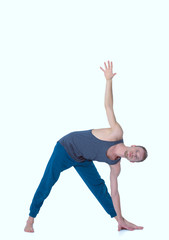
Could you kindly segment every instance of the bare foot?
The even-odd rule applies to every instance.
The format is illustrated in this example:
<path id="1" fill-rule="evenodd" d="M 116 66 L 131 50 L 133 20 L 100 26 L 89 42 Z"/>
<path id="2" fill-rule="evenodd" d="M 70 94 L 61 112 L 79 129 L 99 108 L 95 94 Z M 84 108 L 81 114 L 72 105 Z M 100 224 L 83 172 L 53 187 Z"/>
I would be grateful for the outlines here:
<path id="1" fill-rule="evenodd" d="M 25 232 L 29 232 L 33 233 L 34 231 L 33 225 L 34 223 L 34 218 L 30 217 L 29 217 L 26 223 L 26 225 L 24 229 Z"/>

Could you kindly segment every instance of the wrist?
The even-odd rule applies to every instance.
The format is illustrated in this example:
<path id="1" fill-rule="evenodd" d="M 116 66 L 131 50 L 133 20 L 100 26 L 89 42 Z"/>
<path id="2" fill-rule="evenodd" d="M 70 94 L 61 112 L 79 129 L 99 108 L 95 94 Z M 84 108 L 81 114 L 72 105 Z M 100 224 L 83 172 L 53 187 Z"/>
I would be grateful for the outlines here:
<path id="1" fill-rule="evenodd" d="M 121 216 L 116 216 L 115 218 L 118 223 L 120 223 L 124 222 L 124 218 Z"/>

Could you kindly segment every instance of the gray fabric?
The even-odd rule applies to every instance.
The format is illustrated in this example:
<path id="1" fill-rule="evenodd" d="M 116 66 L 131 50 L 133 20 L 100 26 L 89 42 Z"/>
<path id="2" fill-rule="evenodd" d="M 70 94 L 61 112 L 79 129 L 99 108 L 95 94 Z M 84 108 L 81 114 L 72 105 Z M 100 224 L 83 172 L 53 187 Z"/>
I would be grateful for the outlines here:
<path id="1" fill-rule="evenodd" d="M 106 141 L 100 140 L 93 135 L 92 133 L 92 129 L 88 130 L 80 131 L 75 131 L 68 134 L 61 138 L 59 141 L 65 149 L 67 153 L 68 153 L 70 157 L 79 162 L 84 162 L 82 161 L 89 160 L 103 162 L 113 165 L 120 161 L 122 159 L 120 158 L 116 159 L 118 160 L 110 160 L 106 155 L 108 148 L 119 143 L 123 143 L 123 139 L 122 139 L 118 141 Z"/>

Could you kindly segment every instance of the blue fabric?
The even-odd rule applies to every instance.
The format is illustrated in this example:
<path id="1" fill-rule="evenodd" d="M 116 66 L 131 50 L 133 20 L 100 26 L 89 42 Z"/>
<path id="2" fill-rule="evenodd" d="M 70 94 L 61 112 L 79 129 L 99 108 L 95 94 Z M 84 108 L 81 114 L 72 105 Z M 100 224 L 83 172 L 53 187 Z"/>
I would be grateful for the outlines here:
<path id="1" fill-rule="evenodd" d="M 93 162 L 88 160 L 82 162 L 78 162 L 71 158 L 66 151 L 62 145 L 58 141 L 50 158 L 48 163 L 41 181 L 36 191 L 31 204 L 30 208 L 30 212 L 29 216 L 35 218 L 39 212 L 40 209 L 44 201 L 48 196 L 53 186 L 59 178 L 61 172 L 73 166 L 78 173 L 91 191 L 102 206 L 105 210 L 111 217 L 115 217 L 117 215 L 114 208 L 112 200 L 104 181 L 100 176 Z"/>
<path id="2" fill-rule="evenodd" d="M 117 160 L 112 160 L 107 157 L 107 150 L 112 146 L 116 145 L 120 143 L 123 143 L 123 139 L 116 141 L 109 141 L 101 140 L 95 137 L 92 133 L 92 129 L 88 130 L 80 131 L 75 131 L 68 134 L 62 137 L 59 141 L 64 147 L 66 151 L 72 159 L 77 160 L 75 161 L 82 162 L 88 160 L 103 162 L 110 164 L 108 165 L 113 165 L 120 161 L 121 160 L 120 156 Z"/>

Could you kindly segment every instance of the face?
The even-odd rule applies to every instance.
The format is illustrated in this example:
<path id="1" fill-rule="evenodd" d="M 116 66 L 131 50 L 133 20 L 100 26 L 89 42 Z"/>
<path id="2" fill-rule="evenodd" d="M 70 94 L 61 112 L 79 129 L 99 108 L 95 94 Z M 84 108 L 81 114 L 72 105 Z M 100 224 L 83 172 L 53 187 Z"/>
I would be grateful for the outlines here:
<path id="1" fill-rule="evenodd" d="M 125 151 L 124 156 L 131 162 L 138 162 L 142 160 L 144 156 L 144 149 L 140 147 L 135 147 L 137 146 L 133 145 L 132 146 L 128 148 L 129 149 Z"/>

